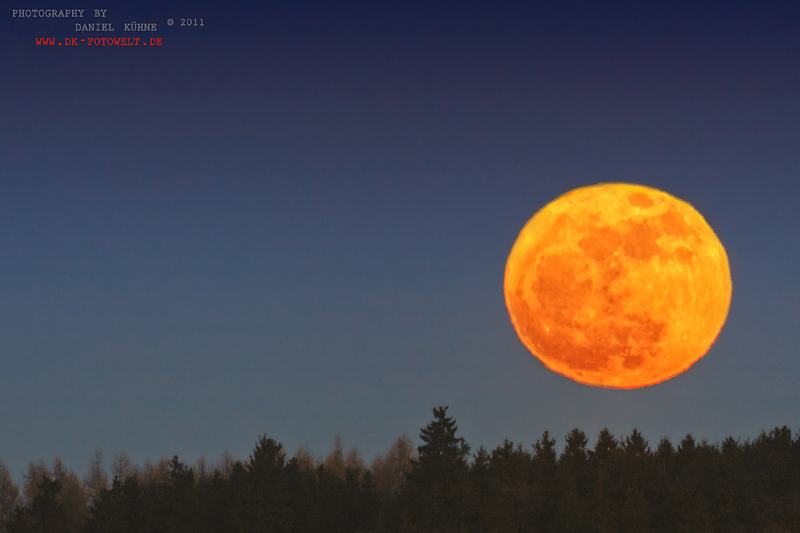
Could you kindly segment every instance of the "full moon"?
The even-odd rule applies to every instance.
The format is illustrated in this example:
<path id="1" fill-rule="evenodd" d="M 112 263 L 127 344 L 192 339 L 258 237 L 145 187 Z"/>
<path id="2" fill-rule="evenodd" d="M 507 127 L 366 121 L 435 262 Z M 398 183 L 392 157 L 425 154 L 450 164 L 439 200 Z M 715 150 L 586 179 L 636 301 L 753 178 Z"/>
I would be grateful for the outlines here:
<path id="1" fill-rule="evenodd" d="M 582 384 L 608 388 L 632 389 L 658 384 L 685 371 L 707 353 L 726 321 L 731 301 L 732 283 L 726 250 L 706 221 L 691 205 L 660 190 L 639 185 L 612 183 L 574 189 L 546 205 L 525 224 L 510 253 L 505 270 L 504 293 L 511 321 L 522 343 L 549 369 Z"/>

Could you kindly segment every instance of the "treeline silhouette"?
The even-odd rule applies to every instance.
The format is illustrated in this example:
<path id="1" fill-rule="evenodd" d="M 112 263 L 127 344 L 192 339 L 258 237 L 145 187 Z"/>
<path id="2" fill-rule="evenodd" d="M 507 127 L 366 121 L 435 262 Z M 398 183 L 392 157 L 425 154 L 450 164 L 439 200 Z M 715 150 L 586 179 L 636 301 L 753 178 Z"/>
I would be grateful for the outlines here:
<path id="1" fill-rule="evenodd" d="M 174 532 L 549 532 L 693 532 L 800 532 L 800 437 L 784 427 L 761 433 L 755 440 L 742 442 L 729 437 L 718 445 L 685 437 L 675 448 L 666 437 L 653 449 L 637 430 L 618 440 L 606 428 L 600 432 L 593 450 L 587 448 L 587 436 L 576 428 L 566 435 L 566 444 L 560 455 L 547 431 L 530 449 L 507 441 L 490 452 L 481 447 L 475 453 L 457 431 L 455 420 L 447 415 L 447 406 L 433 409 L 434 420 L 420 431 L 423 444 L 415 452 L 407 436 L 401 436 L 384 456 L 377 457 L 368 468 L 355 449 L 345 452 L 338 437 L 333 451 L 322 461 L 316 461 L 302 448 L 288 461 L 281 443 L 261 435 L 249 460 L 235 460 L 226 453 L 218 463 L 208 466 L 203 459 L 191 468 L 176 457 L 136 469 L 124 453 L 113 459 L 110 479 L 97 452 L 84 479 L 66 470 L 57 458 L 51 469 L 40 462 L 30 464 L 21 489 L 13 483 L 6 467 L 0 462 L 0 530 L 6 533 L 33 532 Z"/>

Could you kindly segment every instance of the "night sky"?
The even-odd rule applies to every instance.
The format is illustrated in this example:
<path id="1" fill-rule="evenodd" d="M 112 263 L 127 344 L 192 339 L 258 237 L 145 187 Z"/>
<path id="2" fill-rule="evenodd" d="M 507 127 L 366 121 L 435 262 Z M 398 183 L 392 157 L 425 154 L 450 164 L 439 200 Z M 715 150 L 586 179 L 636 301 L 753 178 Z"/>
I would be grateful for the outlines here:
<path id="1" fill-rule="evenodd" d="M 216 459 L 225 451 L 246 460 L 261 433 L 282 443 L 290 456 L 302 445 L 319 457 L 331 451 L 336 434 L 370 461 L 405 431 L 416 443 L 435 406 L 448 405 L 469 445 L 492 449 L 507 439 L 529 446 L 547 429 L 562 449 L 566 432 L 577 426 L 593 441 L 605 425 L 619 438 L 638 428 L 653 447 L 663 435 L 676 444 L 688 433 L 714 443 L 730 435 L 747 439 L 780 425 L 800 430 L 800 5 L 795 2 L 352 2 L 247 2 L 240 8 L 221 2 L 141 2 L 139 7 L 19 0 L 0 12 L 0 457 L 19 483 L 29 461 L 62 459 L 66 467 L 83 475 L 98 446 L 107 462 L 124 449 L 137 464 L 177 454 L 185 462 Z M 674 380 L 639 390 L 611 390 L 584 386 L 547 370 L 520 342 L 510 322 L 502 290 L 506 259 L 522 226 L 545 204 L 573 188 L 604 182 L 632 182 L 659 188 L 694 205 L 728 249 L 734 293 L 727 323 L 708 355 Z M 75 19 L 13 19 L 12 8 L 104 8 L 115 33 L 74 32 Z M 35 37 L 162 37 L 163 46 L 36 46 Z M 158 22 L 157 32 L 125 34 L 124 22 Z M 204 27 L 179 27 L 182 17 L 203 18 Z"/>

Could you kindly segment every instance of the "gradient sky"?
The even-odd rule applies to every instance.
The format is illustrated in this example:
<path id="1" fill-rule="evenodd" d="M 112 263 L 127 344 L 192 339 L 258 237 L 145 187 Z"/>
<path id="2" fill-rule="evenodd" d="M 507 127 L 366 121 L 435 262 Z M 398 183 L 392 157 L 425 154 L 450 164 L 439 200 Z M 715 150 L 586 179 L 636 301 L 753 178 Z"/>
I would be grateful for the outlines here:
<path id="1" fill-rule="evenodd" d="M 255 2 L 236 8 L 221 2 L 143 2 L 137 7 L 20 0 L 0 13 L 0 458 L 19 482 L 28 462 L 61 457 L 66 467 L 83 475 L 98 446 L 109 460 L 123 449 L 138 463 L 176 454 L 184 461 L 215 460 L 225 451 L 247 459 L 260 433 L 280 441 L 292 455 L 299 445 L 325 456 L 338 434 L 370 460 L 406 431 L 419 446 L 419 429 L 432 420 L 432 407 L 447 404 L 468 444 L 492 449 L 507 439 L 529 446 L 548 429 L 562 449 L 566 432 L 577 426 L 593 440 L 604 425 L 620 437 L 637 427 L 653 446 L 665 435 L 676 444 L 688 433 L 715 443 L 729 435 L 746 439 L 779 425 L 800 428 L 800 7 L 796 2 L 309 2 Z M 709 354 L 683 374 L 665 383 L 635 391 L 586 387 L 549 371 L 522 346 L 510 323 L 502 291 L 506 258 L 521 227 L 543 205 L 575 187 L 618 180 L 659 188 L 695 205 L 714 229 L 730 255 L 734 294 L 727 323 Z M 34 37 L 76 37 L 73 19 L 12 19 L 11 8 L 105 8 L 120 38 L 124 21 L 157 22 L 162 47 L 36 47 Z M 166 27 L 166 18 L 204 18 L 204 28 Z"/>

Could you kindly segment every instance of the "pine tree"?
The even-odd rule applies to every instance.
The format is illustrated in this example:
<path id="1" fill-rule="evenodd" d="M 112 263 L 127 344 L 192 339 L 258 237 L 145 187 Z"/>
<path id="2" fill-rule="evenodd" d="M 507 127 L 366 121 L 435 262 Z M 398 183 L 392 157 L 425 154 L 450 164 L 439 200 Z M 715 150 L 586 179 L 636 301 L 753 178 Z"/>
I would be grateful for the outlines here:
<path id="1" fill-rule="evenodd" d="M 288 489 L 285 455 L 282 445 L 274 440 L 262 435 L 257 442 L 246 471 L 235 471 L 232 477 L 233 485 L 239 485 L 236 506 L 233 528 L 251 531 L 268 531 L 272 532 L 291 531 L 292 512 L 290 506 L 290 496 Z"/>
<path id="2" fill-rule="evenodd" d="M 566 437 L 566 445 L 560 459 L 557 478 L 558 482 L 559 500 L 557 508 L 557 530 L 567 532 L 584 532 L 590 529 L 593 517 L 590 508 L 590 492 L 591 480 L 588 468 L 588 453 L 586 449 L 587 439 L 583 432 L 575 427 Z"/>
<path id="3" fill-rule="evenodd" d="M 453 418 L 445 416 L 448 406 L 443 407 L 433 408 L 433 413 L 436 420 L 421 430 L 420 437 L 425 444 L 418 448 L 420 465 L 426 467 L 440 467 L 465 466 L 470 449 L 463 438 L 456 436 L 457 427 Z"/>
<path id="4" fill-rule="evenodd" d="M 90 520 L 86 529 L 87 533 L 131 533 L 144 530 L 147 515 L 145 505 L 143 487 L 136 474 L 130 474 L 123 479 L 115 475 L 110 489 L 101 489 L 92 507 Z"/>
<path id="5" fill-rule="evenodd" d="M 25 506 L 16 508 L 7 526 L 7 533 L 36 533 L 65 532 L 72 531 L 64 508 L 59 502 L 59 496 L 62 486 L 60 481 L 56 479 L 51 479 L 49 475 L 44 475 L 37 484 L 36 496 Z"/>
<path id="6" fill-rule="evenodd" d="M 555 439 L 551 438 L 548 431 L 544 431 L 543 436 L 534 443 L 533 468 L 532 506 L 534 510 L 532 519 L 533 531 L 554 531 L 556 515 L 555 511 L 558 498 L 556 474 L 557 464 L 557 454 L 555 446 Z"/>
<path id="7" fill-rule="evenodd" d="M 626 437 L 623 445 L 625 466 L 624 472 L 625 480 L 622 513 L 623 531 L 634 533 L 644 533 L 650 531 L 651 513 L 650 505 L 646 498 L 647 489 L 652 485 L 652 478 L 648 475 L 651 464 L 652 455 L 648 443 L 638 430 L 634 428 L 630 435 Z"/>
<path id="8" fill-rule="evenodd" d="M 468 481 L 468 468 L 467 459 L 470 448 L 463 438 L 456 436 L 457 427 L 454 419 L 446 415 L 447 407 L 433 408 L 435 420 L 421 430 L 420 437 L 424 444 L 418 448 L 419 457 L 404 486 L 402 498 L 405 528 L 429 531 L 465 531 L 467 527 L 475 521 L 473 500 Z"/>
<path id="9" fill-rule="evenodd" d="M 621 484 L 619 468 L 620 454 L 619 443 L 606 427 L 600 431 L 594 450 L 589 451 L 589 464 L 592 476 L 593 492 L 591 496 L 594 520 L 598 533 L 605 533 L 619 530 L 619 521 L 618 510 L 620 498 Z"/>

